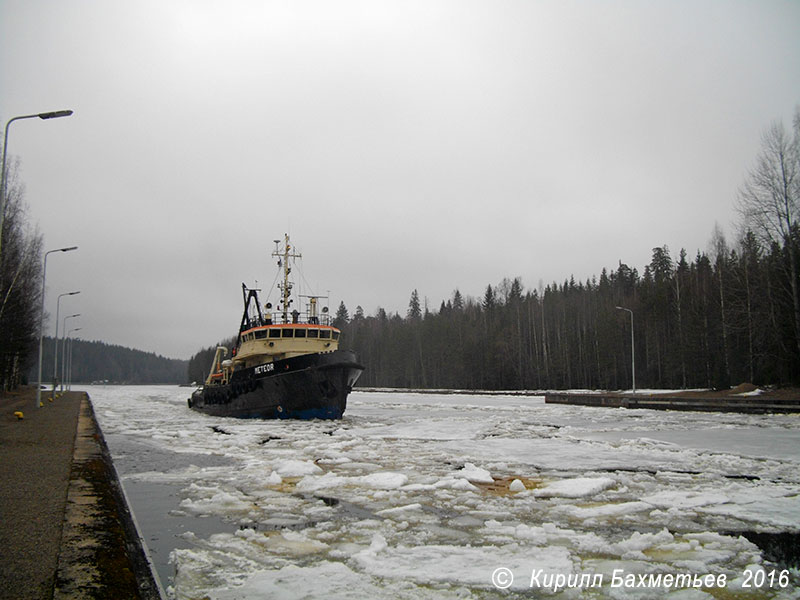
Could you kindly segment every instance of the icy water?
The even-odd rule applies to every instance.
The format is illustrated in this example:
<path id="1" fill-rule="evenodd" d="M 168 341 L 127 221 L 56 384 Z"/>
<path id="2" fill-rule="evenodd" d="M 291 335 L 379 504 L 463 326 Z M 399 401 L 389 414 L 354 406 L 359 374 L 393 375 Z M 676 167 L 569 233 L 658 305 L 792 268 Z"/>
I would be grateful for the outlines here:
<path id="1" fill-rule="evenodd" d="M 342 421 L 252 421 L 209 417 L 186 408 L 187 387 L 89 387 L 92 403 L 167 596 L 178 599 L 322 598 L 681 598 L 800 598 L 797 543 L 800 526 L 800 418 L 796 415 L 750 415 L 670 412 L 547 405 L 541 397 L 380 393 L 352 393 Z M 746 536 L 765 547 L 773 540 L 777 552 L 766 553 Z"/>

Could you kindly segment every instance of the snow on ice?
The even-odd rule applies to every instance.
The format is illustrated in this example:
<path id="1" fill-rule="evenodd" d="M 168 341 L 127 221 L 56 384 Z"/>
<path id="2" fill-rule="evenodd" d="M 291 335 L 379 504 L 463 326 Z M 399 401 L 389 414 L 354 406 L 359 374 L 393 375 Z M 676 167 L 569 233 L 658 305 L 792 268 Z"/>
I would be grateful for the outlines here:
<path id="1" fill-rule="evenodd" d="M 753 597 L 755 583 L 758 598 L 800 598 L 798 569 L 772 561 L 740 532 L 800 532 L 800 423 L 795 415 L 751 415 L 667 412 L 546 405 L 540 397 L 420 394 L 387 392 L 351 394 L 345 418 L 339 421 L 259 421 L 213 418 L 186 408 L 187 389 L 168 387 L 95 387 L 89 393 L 125 488 L 166 491 L 158 505 L 132 499 L 134 512 L 147 540 L 161 544 L 160 553 L 169 555 L 169 573 L 158 568 L 169 598 L 503 598 L 535 595 L 575 598 L 591 583 L 594 598 L 656 598 L 672 592 L 674 598 Z M 725 579 L 725 592 L 706 587 L 670 588 L 671 577 L 679 575 Z M 179 535 L 166 535 L 174 520 L 184 528 Z M 160 531 L 148 537 L 148 526 Z"/>
<path id="2" fill-rule="evenodd" d="M 616 482 L 612 479 L 607 477 L 599 477 L 593 478 L 579 477 L 556 481 L 548 484 L 544 487 L 534 491 L 534 495 L 541 497 L 552 497 L 579 498 L 587 496 L 593 496 L 604 490 L 614 486 Z"/>

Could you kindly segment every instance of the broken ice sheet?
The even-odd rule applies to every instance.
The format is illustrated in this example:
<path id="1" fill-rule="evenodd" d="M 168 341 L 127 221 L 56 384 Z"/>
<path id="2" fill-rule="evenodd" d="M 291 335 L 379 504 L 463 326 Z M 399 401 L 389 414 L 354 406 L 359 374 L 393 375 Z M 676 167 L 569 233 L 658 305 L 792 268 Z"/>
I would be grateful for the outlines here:
<path id="1" fill-rule="evenodd" d="M 170 598 L 306 597 L 311 598 L 419 598 L 506 597 L 526 594 L 534 568 L 568 574 L 603 573 L 607 583 L 614 568 L 640 573 L 672 572 L 723 573 L 733 582 L 752 564 L 774 569 L 757 546 L 735 531 L 799 531 L 800 456 L 785 446 L 800 447 L 800 426 L 795 416 L 663 412 L 548 405 L 536 397 L 354 392 L 342 421 L 263 421 L 214 418 L 186 409 L 185 389 L 170 387 L 90 387 L 97 417 L 126 479 L 147 480 L 175 486 L 175 514 L 222 524 L 218 533 L 184 533 L 179 540 L 156 535 L 159 554 L 172 553 L 172 563 L 159 571 Z M 149 513 L 146 501 L 132 507 L 141 527 L 162 527 L 177 516 Z M 495 589 L 491 577 L 497 567 L 509 568 L 515 579 L 506 593 Z M 790 588 L 759 591 L 760 597 L 794 597 L 798 580 L 794 572 Z M 606 587 L 592 591 L 597 598 L 623 596 Z M 508 487 L 516 478 L 524 485 L 511 492 Z M 734 599 L 743 591 L 727 590 Z M 228 435 L 213 433 L 216 425 Z"/>

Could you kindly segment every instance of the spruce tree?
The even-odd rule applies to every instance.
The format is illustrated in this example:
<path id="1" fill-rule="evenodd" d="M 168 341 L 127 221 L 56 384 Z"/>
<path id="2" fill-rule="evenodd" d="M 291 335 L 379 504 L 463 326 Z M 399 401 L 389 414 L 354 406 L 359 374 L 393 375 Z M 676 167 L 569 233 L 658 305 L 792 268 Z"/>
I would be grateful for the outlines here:
<path id="1" fill-rule="evenodd" d="M 348 324 L 350 320 L 349 313 L 343 301 L 341 301 L 336 313 L 333 323 L 334 326 L 340 329 Z"/>
<path id="2" fill-rule="evenodd" d="M 415 288 L 411 296 L 407 313 L 407 318 L 414 320 L 421 318 L 422 312 L 418 292 Z"/>

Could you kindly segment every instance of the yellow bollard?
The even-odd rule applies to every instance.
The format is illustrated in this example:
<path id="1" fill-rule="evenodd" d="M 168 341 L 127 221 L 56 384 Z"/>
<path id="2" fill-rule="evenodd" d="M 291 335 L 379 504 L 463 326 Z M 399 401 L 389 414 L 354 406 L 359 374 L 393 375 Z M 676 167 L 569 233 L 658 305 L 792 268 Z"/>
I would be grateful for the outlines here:
<path id="1" fill-rule="evenodd" d="M 15 411 L 14 414 L 18 419 L 18 420 L 22 420 L 24 417 L 23 412 L 21 411 Z"/>

